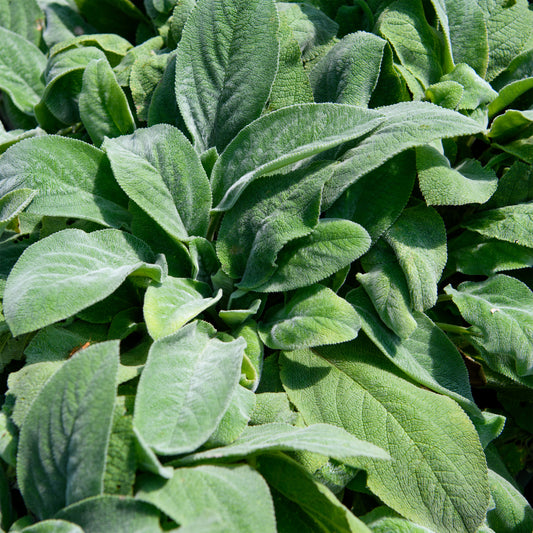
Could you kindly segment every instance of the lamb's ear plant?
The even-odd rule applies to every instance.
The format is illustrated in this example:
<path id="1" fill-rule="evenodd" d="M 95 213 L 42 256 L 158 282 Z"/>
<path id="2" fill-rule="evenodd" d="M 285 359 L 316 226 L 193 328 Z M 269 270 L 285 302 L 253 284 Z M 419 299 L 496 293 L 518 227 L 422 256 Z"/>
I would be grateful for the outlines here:
<path id="1" fill-rule="evenodd" d="M 446 533 L 531 532 L 533 483 L 533 236 L 533 11 L 526 0 L 382 0 L 282 2 L 267 0 L 0 0 L 0 366 L 2 373 L 0 424 L 0 530 L 25 533 L 66 532 L 355 533 L 396 531 Z"/>

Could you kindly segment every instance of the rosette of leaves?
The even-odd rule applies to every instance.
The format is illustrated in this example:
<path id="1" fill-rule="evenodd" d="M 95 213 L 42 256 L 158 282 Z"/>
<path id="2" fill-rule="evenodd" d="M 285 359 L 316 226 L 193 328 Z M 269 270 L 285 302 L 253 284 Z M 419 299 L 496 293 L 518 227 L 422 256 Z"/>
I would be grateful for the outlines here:
<path id="1" fill-rule="evenodd" d="M 372 0 L 352 2 L 276 2 L 269 0 L 24 1 L 0 0 L 0 361 L 3 374 L 0 447 L 0 527 L 6 531 L 64 531 L 355 532 L 384 531 L 483 532 L 532 531 L 530 424 L 527 412 L 533 401 L 532 189 L 532 13 L 526 0 Z"/>

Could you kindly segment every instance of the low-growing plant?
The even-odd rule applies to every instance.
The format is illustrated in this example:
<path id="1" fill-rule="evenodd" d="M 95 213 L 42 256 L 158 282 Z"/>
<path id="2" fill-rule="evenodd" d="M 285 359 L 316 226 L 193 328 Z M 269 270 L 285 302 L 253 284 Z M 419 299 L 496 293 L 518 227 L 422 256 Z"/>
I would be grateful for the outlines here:
<path id="1" fill-rule="evenodd" d="M 532 488 L 533 326 L 533 14 L 526 0 L 383 0 L 279 2 L 269 0 L 0 0 L 0 363 L 3 373 L 0 443 L 0 525 L 4 531 L 43 532 L 370 532 L 532 532 L 533 512 L 526 499 Z"/>

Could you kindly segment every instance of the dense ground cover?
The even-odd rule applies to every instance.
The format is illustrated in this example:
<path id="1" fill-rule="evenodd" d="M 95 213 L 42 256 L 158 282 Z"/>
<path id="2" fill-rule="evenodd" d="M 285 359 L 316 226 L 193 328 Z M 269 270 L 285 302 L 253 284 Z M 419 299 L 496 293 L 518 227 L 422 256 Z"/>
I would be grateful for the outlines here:
<path id="1" fill-rule="evenodd" d="M 0 0 L 0 364 L 2 371 L 0 426 L 0 525 L 4 531 L 45 532 L 370 532 L 531 532 L 533 368 L 533 14 L 526 0 L 379 0 L 284 2 L 265 0 Z"/>

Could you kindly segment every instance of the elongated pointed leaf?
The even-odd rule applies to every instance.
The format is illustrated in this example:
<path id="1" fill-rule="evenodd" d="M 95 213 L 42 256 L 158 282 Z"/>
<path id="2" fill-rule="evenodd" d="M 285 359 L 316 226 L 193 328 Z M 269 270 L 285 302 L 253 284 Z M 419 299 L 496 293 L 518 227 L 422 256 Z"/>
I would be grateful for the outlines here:
<path id="1" fill-rule="evenodd" d="M 173 478 L 162 484 L 160 479 L 152 477 L 142 478 L 136 498 L 150 503 L 158 508 L 182 526 L 193 525 L 199 518 L 203 521 L 213 515 L 218 526 L 213 531 L 228 533 L 235 531 L 246 533 L 276 533 L 276 527 L 272 501 L 266 481 L 253 469 L 247 465 L 232 467 L 206 465 L 192 468 L 182 468 L 175 470 Z"/>
<path id="2" fill-rule="evenodd" d="M 347 301 L 353 305 L 361 321 L 361 327 L 374 344 L 396 367 L 400 369 L 413 380 L 438 393 L 448 395 L 462 406 L 471 416 L 480 417 L 481 413 L 473 399 L 466 367 L 457 349 L 442 331 L 426 316 L 421 313 L 415 313 L 411 316 L 415 321 L 415 328 L 409 337 L 402 339 L 383 326 L 366 295 L 359 288 L 348 293 Z"/>
<path id="3" fill-rule="evenodd" d="M 477 133 L 483 130 L 482 126 L 473 120 L 453 111 L 449 110 L 423 102 L 404 102 L 378 109 L 385 117 L 385 121 L 354 148 L 348 151 L 343 158 L 344 159 L 336 168 L 333 177 L 324 189 L 323 206 L 327 208 L 352 184 L 362 176 L 378 167 L 395 155 L 409 148 L 426 144 L 434 140 Z"/>
<path id="4" fill-rule="evenodd" d="M 170 455 L 194 451 L 206 441 L 216 428 L 229 405 L 233 393 L 238 384 L 245 342 L 242 338 L 227 343 L 214 338 L 215 330 L 204 323 L 196 322 L 184 327 L 175 334 L 156 341 L 152 346 L 139 383 L 135 404 L 134 425 L 146 442 L 159 454 Z"/>
<path id="5" fill-rule="evenodd" d="M 204 236 L 207 229 L 208 213 L 211 203 L 211 197 L 208 179 L 197 155 L 184 135 L 176 128 L 166 124 L 159 124 L 150 128 L 137 130 L 133 135 L 106 140 L 104 148 L 108 155 L 117 181 L 129 197 L 135 202 L 171 236 L 178 240 L 186 240 L 189 235 Z"/>
<path id="6" fill-rule="evenodd" d="M 442 74 L 442 52 L 438 34 L 427 22 L 421 0 L 396 0 L 381 15 L 378 24 L 379 33 L 390 42 L 404 67 L 425 87 L 439 80 Z"/>
<path id="7" fill-rule="evenodd" d="M 258 458 L 258 469 L 270 485 L 280 492 L 287 498 L 298 504 L 309 516 L 326 530 L 342 533 L 370 533 L 370 530 L 345 507 L 332 492 L 319 482 L 315 481 L 311 475 L 305 471 L 303 467 L 293 460 L 283 456 L 266 455 Z"/>
<path id="8" fill-rule="evenodd" d="M 445 289 L 459 309 L 465 320 L 479 328 L 483 337 L 472 338 L 472 342 L 482 349 L 482 357 L 492 369 L 514 379 L 533 385 L 533 304 L 533 294 L 527 285 L 514 278 L 500 274 L 481 282 L 464 282 L 455 289 L 449 286 Z"/>
<path id="9" fill-rule="evenodd" d="M 373 34 L 362 32 L 357 32 L 346 36 L 329 51 L 311 71 L 310 78 L 316 102 L 336 102 L 367 107 L 378 80 L 384 48 L 386 41 Z"/>
<path id="10" fill-rule="evenodd" d="M 110 167 L 103 153 L 95 147 L 77 140 L 55 136 L 43 136 L 23 140 L 7 150 L 0 160 L 0 197 L 12 191 L 22 188 L 28 188 L 38 191 L 27 211 L 36 215 L 47 216 L 80 218 L 93 221 L 103 225 L 119 228 L 129 224 L 130 216 L 126 211 L 127 199 L 113 179 Z"/>
<path id="11" fill-rule="evenodd" d="M 422 389 L 397 376 L 392 366 L 374 353 L 366 355 L 356 342 L 335 347 L 287 352 L 283 353 L 281 377 L 290 399 L 299 409 L 307 423 L 330 423 L 343 427 L 358 438 L 363 438 L 385 449 L 392 456 L 392 461 L 377 461 L 369 458 L 366 464 L 368 488 L 385 503 L 406 517 L 433 530 L 445 533 L 475 532 L 484 519 L 489 500 L 488 478 L 485 457 L 474 427 L 460 407 L 450 399 Z"/>
<path id="12" fill-rule="evenodd" d="M 145 276 L 160 281 L 164 275 L 161 266 L 154 264 L 155 258 L 150 249 L 139 239 L 117 230 L 103 230 L 87 234 L 80 230 L 68 229 L 49 236 L 34 244 L 25 251 L 14 266 L 7 280 L 3 303 L 6 320 L 14 335 L 32 331 L 69 317 L 110 295 L 131 274 Z"/>
<path id="13" fill-rule="evenodd" d="M 0 26 L 0 90 L 5 91 L 19 110 L 27 114 L 33 114 L 33 108 L 39 101 L 44 91 L 44 86 L 41 77 L 46 65 L 46 57 L 37 47 L 18 34 Z"/>
<path id="14" fill-rule="evenodd" d="M 189 130 L 193 136 L 197 150 L 201 153 L 214 145 L 220 153 L 242 128 L 259 116 L 268 98 L 277 69 L 279 46 L 276 35 L 279 25 L 274 0 L 200 0 L 187 20 L 177 51 L 176 62 L 176 95 L 179 107 Z"/>
<path id="15" fill-rule="evenodd" d="M 152 285 L 147 289 L 145 297 L 143 311 L 148 331 L 154 340 L 174 333 L 199 314 L 219 301 L 222 295 L 221 290 L 216 296 L 211 297 L 212 291 L 207 284 L 184 278 L 167 277 L 161 285 Z"/>
<path id="16" fill-rule="evenodd" d="M 85 533 L 98 533 L 105 530 L 121 533 L 141 532 L 146 533 L 163 533 L 159 521 L 159 512 L 154 506 L 130 497 L 123 496 L 101 495 L 80 501 L 63 509 L 57 514 L 57 518 L 70 521 L 79 525 Z"/>
<path id="17" fill-rule="evenodd" d="M 225 272 L 233 278 L 244 277 L 242 283 L 244 287 L 253 287 L 267 280 L 276 268 L 276 256 L 287 242 L 309 234 L 318 223 L 322 187 L 331 175 L 331 168 L 320 166 L 295 171 L 285 175 L 268 176 L 249 185 L 247 191 L 225 215 L 219 231 L 217 243 L 217 254 Z"/>
<path id="18" fill-rule="evenodd" d="M 106 453 L 110 431 L 116 390 L 116 376 L 118 365 L 118 341 L 111 341 L 90 346 L 64 364 L 47 383 L 33 403 L 27 416 L 28 424 L 24 424 L 20 437 L 17 465 L 18 478 L 23 496 L 28 508 L 40 518 L 50 518 L 65 506 L 102 493 Z"/>
<path id="19" fill-rule="evenodd" d="M 344 299 L 338 296 L 329 288 L 317 284 L 310 287 L 297 290 L 285 306 L 278 308 L 273 308 L 265 314 L 264 321 L 259 324 L 259 333 L 264 343 L 272 349 L 284 349 L 288 350 L 311 346 L 316 346 L 344 342 L 355 338 L 360 327 L 360 323 L 354 310 Z"/>
<path id="20" fill-rule="evenodd" d="M 264 116 L 248 125 L 233 140 L 223 152 L 213 168 L 212 177 L 213 196 L 216 210 L 225 211 L 232 207 L 247 185 L 256 178 L 364 135 L 376 128 L 384 119 L 379 112 L 346 105 L 322 103 L 290 106 Z"/>
<path id="21" fill-rule="evenodd" d="M 371 244 L 371 238 L 363 227 L 350 221 L 323 218 L 310 234 L 287 244 L 280 252 L 276 259 L 277 268 L 272 276 L 263 284 L 253 287 L 247 286 L 246 272 L 239 286 L 241 288 L 251 288 L 255 291 L 262 292 L 274 292 L 290 290 L 311 285 L 328 277 L 349 265 L 367 251 Z"/>
<path id="22" fill-rule="evenodd" d="M 435 210 L 424 206 L 405 209 L 402 214 L 385 235 L 385 239 L 393 249 L 406 278 L 410 293 L 411 305 L 414 310 L 421 311 L 433 307 L 437 299 L 437 285 L 447 261 L 446 244 L 446 233 L 443 220 Z"/>
<path id="23" fill-rule="evenodd" d="M 104 60 L 93 60 L 87 66 L 83 74 L 83 80 L 79 103 L 81 119 L 92 140 L 97 146 L 101 145 L 105 137 L 115 137 L 131 133 L 135 128 L 135 123 L 128 104 L 126 96 L 120 87 L 108 62 Z"/>
<path id="24" fill-rule="evenodd" d="M 380 448 L 362 440 L 357 439 L 342 429 L 337 427 L 324 424 L 314 424 L 305 428 L 298 428 L 288 424 L 270 423 L 257 426 L 249 426 L 237 440 L 231 444 L 226 446 L 196 453 L 175 461 L 175 464 L 188 464 L 208 460 L 232 461 L 251 456 L 280 451 L 307 451 L 342 460 L 358 463 L 358 457 L 371 457 L 382 460 L 386 460 L 390 457 Z"/>

